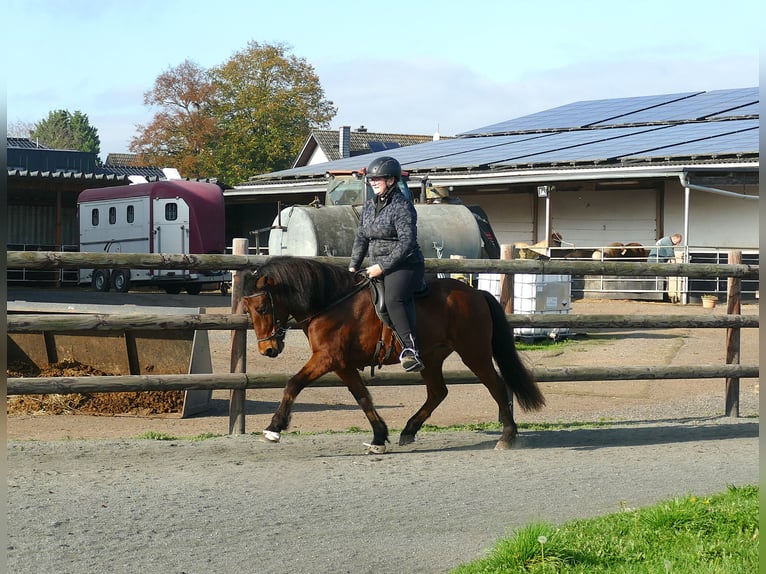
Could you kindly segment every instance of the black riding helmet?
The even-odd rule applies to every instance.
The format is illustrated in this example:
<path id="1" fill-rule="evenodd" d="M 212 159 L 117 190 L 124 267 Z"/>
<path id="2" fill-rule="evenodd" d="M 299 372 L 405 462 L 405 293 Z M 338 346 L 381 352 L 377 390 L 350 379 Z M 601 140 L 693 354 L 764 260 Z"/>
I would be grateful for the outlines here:
<path id="1" fill-rule="evenodd" d="M 394 158 L 387 156 L 383 156 L 375 159 L 371 162 L 367 168 L 367 177 L 374 177 L 378 176 L 389 177 L 393 177 L 397 181 L 401 180 L 402 170 L 400 163 Z"/>

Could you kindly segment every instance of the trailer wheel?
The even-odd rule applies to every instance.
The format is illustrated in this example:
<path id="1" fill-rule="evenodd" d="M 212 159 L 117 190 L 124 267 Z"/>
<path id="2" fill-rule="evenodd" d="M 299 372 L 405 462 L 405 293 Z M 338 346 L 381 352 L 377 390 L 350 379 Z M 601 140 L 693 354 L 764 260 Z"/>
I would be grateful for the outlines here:
<path id="1" fill-rule="evenodd" d="M 116 270 L 112 273 L 111 282 L 114 290 L 121 293 L 125 293 L 129 291 L 130 285 L 130 270 Z"/>
<path id="2" fill-rule="evenodd" d="M 164 287 L 166 293 L 168 294 L 175 295 L 180 294 L 181 290 L 180 286 L 173 285 L 175 286 L 168 286 Z"/>
<path id="3" fill-rule="evenodd" d="M 186 286 L 186 290 L 188 294 L 193 295 L 198 295 L 200 294 L 202 289 L 202 285 L 200 284 L 190 284 Z"/>
<path id="4" fill-rule="evenodd" d="M 93 289 L 97 291 L 103 292 L 107 292 L 110 287 L 110 277 L 109 270 L 97 269 L 93 271 L 91 284 Z"/>

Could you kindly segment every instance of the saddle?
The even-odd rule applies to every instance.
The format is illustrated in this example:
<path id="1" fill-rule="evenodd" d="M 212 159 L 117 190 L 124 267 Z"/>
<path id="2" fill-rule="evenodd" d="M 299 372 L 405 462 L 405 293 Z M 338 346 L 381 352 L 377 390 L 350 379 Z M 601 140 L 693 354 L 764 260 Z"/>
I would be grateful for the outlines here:
<path id="1" fill-rule="evenodd" d="M 393 330 L 393 326 L 389 316 L 385 305 L 384 288 L 384 282 L 379 279 L 370 279 L 369 286 L 370 284 L 371 299 L 377 315 L 385 325 Z M 430 285 L 424 280 L 419 289 L 414 292 L 414 298 L 421 298 L 427 296 L 430 291 Z"/>
<path id="2" fill-rule="evenodd" d="M 383 335 L 385 330 L 382 330 L 370 366 L 371 370 L 370 375 L 374 377 L 374 371 L 376 367 L 381 368 L 394 351 L 396 333 L 385 305 L 384 288 L 384 282 L 379 279 L 370 279 L 369 284 L 372 303 L 377 315 L 380 319 L 384 326 L 389 328 L 391 335 L 388 343 L 384 342 Z M 430 291 L 430 285 L 424 280 L 420 288 L 414 292 L 415 299 L 427 296 Z"/>

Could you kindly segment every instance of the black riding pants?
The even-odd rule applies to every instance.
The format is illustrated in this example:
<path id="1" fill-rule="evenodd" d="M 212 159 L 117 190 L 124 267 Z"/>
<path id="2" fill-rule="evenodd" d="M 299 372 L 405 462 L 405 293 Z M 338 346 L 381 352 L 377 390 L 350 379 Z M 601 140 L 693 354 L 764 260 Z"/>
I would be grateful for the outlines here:
<path id="1" fill-rule="evenodd" d="M 405 347 L 411 345 L 410 335 L 415 335 L 415 307 L 413 293 L 422 286 L 424 275 L 424 269 L 421 265 L 414 268 L 399 268 L 385 273 L 383 277 L 385 290 L 385 305 L 396 332 Z"/>

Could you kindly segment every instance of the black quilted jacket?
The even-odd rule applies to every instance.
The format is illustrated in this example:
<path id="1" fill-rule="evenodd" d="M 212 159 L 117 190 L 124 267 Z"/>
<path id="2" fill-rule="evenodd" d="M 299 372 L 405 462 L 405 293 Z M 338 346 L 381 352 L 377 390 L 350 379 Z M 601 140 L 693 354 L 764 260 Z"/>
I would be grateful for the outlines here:
<path id="1" fill-rule="evenodd" d="M 424 259 L 422 252 L 417 242 L 417 214 L 413 204 L 395 187 L 381 198 L 376 197 L 367 201 L 363 207 L 360 224 L 357 231 L 351 255 L 350 266 L 359 269 L 365 256 L 369 256 L 372 264 L 380 264 L 385 272 L 396 268 L 414 266 L 422 263 Z"/>

